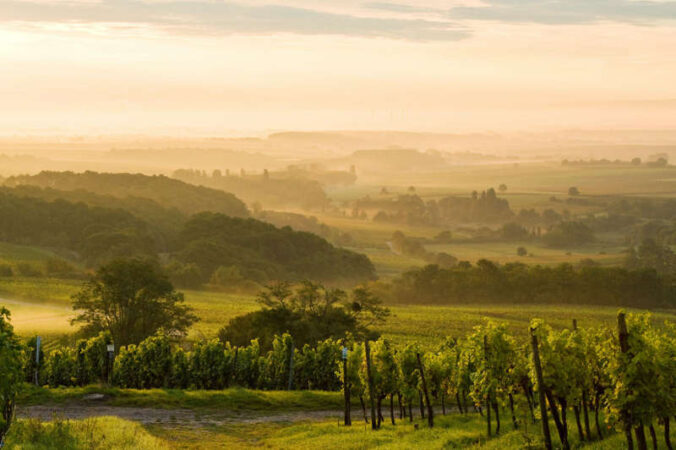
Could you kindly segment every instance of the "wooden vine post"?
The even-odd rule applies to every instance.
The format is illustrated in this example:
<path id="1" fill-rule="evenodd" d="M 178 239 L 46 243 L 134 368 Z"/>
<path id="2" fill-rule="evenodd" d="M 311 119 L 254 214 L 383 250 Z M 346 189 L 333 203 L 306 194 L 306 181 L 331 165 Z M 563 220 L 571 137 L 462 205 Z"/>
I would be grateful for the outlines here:
<path id="1" fill-rule="evenodd" d="M 533 362 L 535 367 L 540 409 L 543 434 L 544 438 L 544 442 L 546 450 L 552 450 L 552 444 L 546 405 L 546 401 L 544 389 L 544 384 L 541 363 L 539 353 L 537 337 L 535 333 L 535 329 L 531 327 L 530 331 L 533 356 Z"/>
<path id="2" fill-rule="evenodd" d="M 295 347 L 293 342 L 291 343 L 290 352 L 289 368 L 288 389 L 289 391 L 293 389 L 294 369 L 294 357 Z"/>
<path id="3" fill-rule="evenodd" d="M 348 351 L 347 347 L 342 347 L 343 373 L 343 381 L 344 399 L 345 403 L 344 408 L 344 426 L 351 426 L 350 395 L 350 386 L 348 381 L 347 368 L 347 359 Z"/>
<path id="4" fill-rule="evenodd" d="M 367 339 L 364 343 L 365 350 L 365 354 L 367 370 L 367 380 L 369 388 L 369 393 L 371 416 L 371 426 L 372 430 L 377 430 L 377 420 L 375 404 L 373 382 L 371 368 L 371 364 L 370 349 L 369 344 Z"/>
<path id="5" fill-rule="evenodd" d="M 425 400 L 426 405 L 427 403 L 428 417 L 428 424 L 430 428 L 434 426 L 434 417 L 433 408 L 430 399 L 428 391 L 425 377 L 424 372 L 424 367 L 419 353 L 416 353 L 417 360 L 421 377 L 422 384 Z"/>
<path id="6" fill-rule="evenodd" d="M 626 323 L 626 317 L 624 312 L 620 312 L 618 315 L 618 334 L 621 352 L 625 355 L 628 360 L 632 358 L 629 347 L 629 335 Z M 621 412 L 621 417 L 625 425 L 625 434 L 627 441 L 628 448 L 633 450 L 633 442 L 631 426 L 631 413 L 624 408 Z M 641 450 L 647 450 L 647 445 L 644 427 L 640 423 L 635 425 L 634 431 L 637 439 L 638 449 Z"/>
<path id="7" fill-rule="evenodd" d="M 581 402 L 584 421 L 586 437 L 587 440 L 591 441 L 592 439 L 591 430 L 588 411 L 588 403 L 587 390 L 582 388 Z M 582 432 L 581 427 L 579 423 L 579 412 L 576 412 L 576 419 L 578 423 L 578 431 L 581 437 L 585 435 Z M 577 320 L 573 318 L 572 323 L 573 329 L 576 334 L 578 331 Z"/>
<path id="8" fill-rule="evenodd" d="M 486 405 L 487 435 L 489 438 L 492 436 L 491 421 L 491 404 L 490 391 L 486 395 Z M 484 359 L 488 367 L 489 352 L 489 348 L 486 335 L 483 336 L 484 355 Z"/>

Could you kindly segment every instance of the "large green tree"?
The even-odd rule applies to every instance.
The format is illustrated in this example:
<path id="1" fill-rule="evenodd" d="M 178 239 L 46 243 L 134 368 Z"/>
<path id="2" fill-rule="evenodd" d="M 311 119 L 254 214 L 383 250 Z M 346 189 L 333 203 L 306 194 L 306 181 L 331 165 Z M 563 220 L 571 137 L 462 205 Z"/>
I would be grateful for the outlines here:
<path id="1" fill-rule="evenodd" d="M 314 345 L 319 341 L 344 338 L 348 333 L 359 338 L 377 338 L 377 334 L 372 331 L 371 326 L 382 322 L 389 316 L 389 310 L 382 306 L 382 302 L 367 289 L 362 287 L 355 288 L 350 295 L 340 289 L 328 288 L 318 283 L 304 281 L 294 289 L 287 283 L 277 283 L 269 285 L 258 295 L 258 302 L 263 306 L 260 310 L 236 317 L 218 332 L 222 342 L 229 342 L 235 345 L 245 345 L 253 339 L 259 339 L 262 348 L 269 349 L 275 336 L 288 332 L 299 347 L 306 344 Z"/>
<path id="2" fill-rule="evenodd" d="M 191 308 L 185 305 L 183 294 L 176 291 L 156 262 L 146 259 L 132 258 L 130 259 L 117 259 L 98 269 L 95 275 L 83 285 L 80 291 L 73 296 L 73 308 L 79 313 L 71 322 L 83 325 L 84 334 L 95 334 L 101 331 L 109 331 L 116 345 L 137 344 L 146 338 L 160 331 L 172 335 L 182 335 L 197 318 L 192 312 Z"/>
<path id="3" fill-rule="evenodd" d="M 0 424 L 0 448 L 3 447 L 5 438 L 9 430 L 14 416 L 15 398 L 23 380 L 22 365 L 22 355 L 21 346 L 10 322 L 10 312 L 4 308 L 0 308 Z"/>

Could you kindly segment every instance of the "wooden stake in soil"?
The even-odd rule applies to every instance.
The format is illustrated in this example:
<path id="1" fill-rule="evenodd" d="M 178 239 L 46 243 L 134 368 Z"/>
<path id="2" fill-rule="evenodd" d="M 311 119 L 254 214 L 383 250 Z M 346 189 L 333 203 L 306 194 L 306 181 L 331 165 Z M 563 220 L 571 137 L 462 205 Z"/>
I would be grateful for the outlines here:
<path id="1" fill-rule="evenodd" d="M 621 311 L 618 315 L 618 335 L 621 351 L 624 355 L 629 352 L 628 335 L 625 314 Z M 624 410 L 619 413 L 624 424 L 624 430 L 628 448 L 629 450 L 633 450 L 634 446 L 630 421 L 629 412 Z"/>
<path id="2" fill-rule="evenodd" d="M 342 351 L 343 367 L 343 379 L 344 401 L 344 426 L 351 426 L 350 395 L 350 386 L 347 380 L 347 354 L 348 352 L 347 347 L 343 347 Z"/>
<path id="3" fill-rule="evenodd" d="M 538 345 L 537 337 L 533 328 L 530 329 L 533 360 L 536 372 L 536 375 L 539 399 L 539 403 L 545 447 L 548 450 L 552 450 L 552 445 L 546 406 L 546 401 L 544 389 L 544 384 L 540 359 Z"/>
<path id="4" fill-rule="evenodd" d="M 372 376 L 371 367 L 371 363 L 370 350 L 368 340 L 364 341 L 365 350 L 365 354 L 367 370 L 367 380 L 369 388 L 369 392 L 371 415 L 371 426 L 372 430 L 377 430 L 377 421 L 375 404 L 375 400 L 373 394 L 374 390 Z"/>
<path id="5" fill-rule="evenodd" d="M 424 368 L 422 363 L 421 358 L 419 353 L 416 354 L 420 372 L 423 390 L 428 411 L 428 424 L 430 428 L 434 426 L 434 418 L 433 409 L 428 392 L 427 386 L 424 373 Z"/>

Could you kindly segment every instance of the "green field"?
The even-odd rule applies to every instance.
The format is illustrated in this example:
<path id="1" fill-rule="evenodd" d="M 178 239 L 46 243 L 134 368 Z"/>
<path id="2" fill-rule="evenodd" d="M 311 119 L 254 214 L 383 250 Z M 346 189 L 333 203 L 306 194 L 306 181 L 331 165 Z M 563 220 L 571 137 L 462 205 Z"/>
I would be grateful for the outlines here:
<path id="1" fill-rule="evenodd" d="M 602 324 L 612 326 L 616 318 L 617 308 L 592 306 L 514 305 L 464 305 L 390 305 L 392 316 L 376 329 L 383 335 L 398 345 L 414 340 L 430 347 L 435 347 L 447 337 L 462 337 L 487 317 L 506 322 L 513 334 L 523 336 L 527 331 L 531 318 L 542 318 L 556 328 L 569 326 L 574 317 L 583 328 Z M 4 305 L 12 312 L 13 322 L 18 333 L 24 336 L 37 334 L 58 339 L 77 330 L 68 324 L 74 313 L 69 306 L 68 296 L 76 291 L 78 284 L 51 279 L 14 279 L 0 282 L 0 305 Z M 185 291 L 186 301 L 193 308 L 200 319 L 189 331 L 188 339 L 192 340 L 216 337 L 218 330 L 232 318 L 260 308 L 254 296 L 204 291 Z M 656 323 L 676 320 L 676 311 L 653 312 L 653 318 Z M 33 302 L 28 301 L 30 294 L 40 290 L 53 293 L 53 301 L 44 295 Z"/>

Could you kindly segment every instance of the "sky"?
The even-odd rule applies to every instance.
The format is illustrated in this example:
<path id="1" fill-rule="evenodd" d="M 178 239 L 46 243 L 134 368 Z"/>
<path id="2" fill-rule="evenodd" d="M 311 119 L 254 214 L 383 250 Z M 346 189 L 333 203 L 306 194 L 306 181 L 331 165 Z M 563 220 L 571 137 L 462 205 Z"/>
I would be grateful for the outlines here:
<path id="1" fill-rule="evenodd" d="M 451 132 L 552 130 L 574 128 L 676 129 L 676 0 L 398 0 L 394 1 L 310 0 L 0 0 L 0 134 L 76 133 L 139 133 L 173 135 L 239 135 L 281 130 L 374 129 Z"/>

